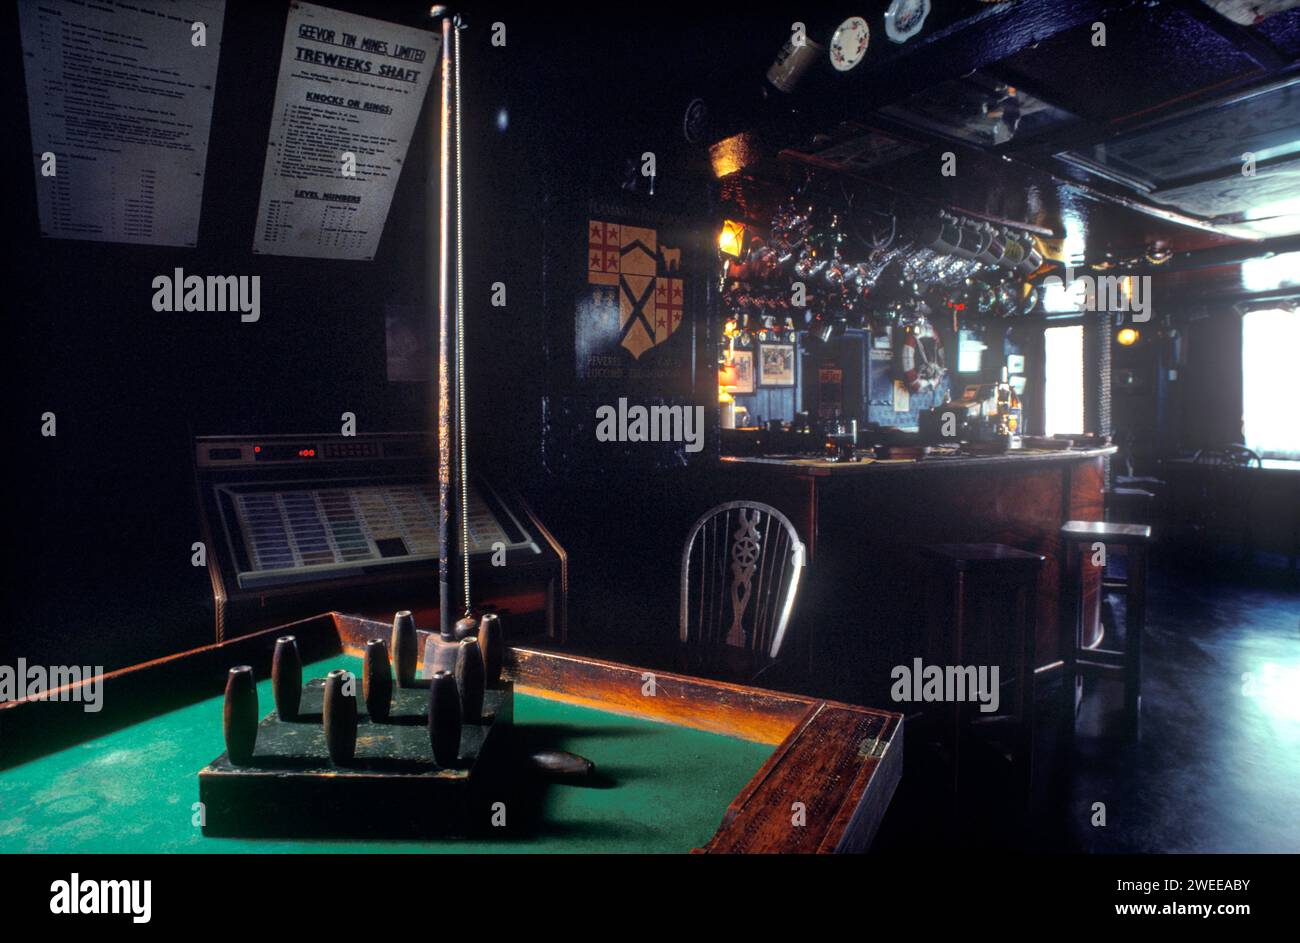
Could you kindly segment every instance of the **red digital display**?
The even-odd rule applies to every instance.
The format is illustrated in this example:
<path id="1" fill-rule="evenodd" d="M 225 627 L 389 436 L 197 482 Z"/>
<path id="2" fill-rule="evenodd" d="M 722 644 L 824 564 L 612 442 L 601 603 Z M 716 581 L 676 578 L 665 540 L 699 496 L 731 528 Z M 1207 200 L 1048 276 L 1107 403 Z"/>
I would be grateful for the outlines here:
<path id="1" fill-rule="evenodd" d="M 318 450 L 313 446 L 303 446 L 287 443 L 285 444 L 273 444 L 265 446 L 255 445 L 253 450 L 257 461 L 278 462 L 290 461 L 296 459 L 316 459 Z"/>

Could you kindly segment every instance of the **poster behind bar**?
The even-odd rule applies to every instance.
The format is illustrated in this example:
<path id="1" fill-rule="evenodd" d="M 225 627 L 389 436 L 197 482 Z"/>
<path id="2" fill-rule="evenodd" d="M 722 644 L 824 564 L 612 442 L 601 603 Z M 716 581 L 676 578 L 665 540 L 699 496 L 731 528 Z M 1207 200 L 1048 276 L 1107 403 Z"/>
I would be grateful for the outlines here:
<path id="1" fill-rule="evenodd" d="M 287 22 L 253 244 L 253 252 L 304 257 L 373 260 L 426 91 L 436 79 L 439 38 L 433 33 L 304 3 L 291 3 Z"/>
<path id="2" fill-rule="evenodd" d="M 196 246 L 225 0 L 136 0 L 129 4 L 108 0 L 95 4 L 26 0 L 18 4 L 41 235 L 46 237 L 174 246 Z"/>

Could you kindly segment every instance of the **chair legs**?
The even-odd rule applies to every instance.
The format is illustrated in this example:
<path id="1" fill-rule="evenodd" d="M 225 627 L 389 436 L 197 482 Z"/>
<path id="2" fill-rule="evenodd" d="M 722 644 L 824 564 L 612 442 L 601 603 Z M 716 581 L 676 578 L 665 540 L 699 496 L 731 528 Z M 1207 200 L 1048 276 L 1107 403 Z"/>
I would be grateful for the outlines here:
<path id="1" fill-rule="evenodd" d="M 1147 567 L 1145 547 L 1134 547 L 1129 550 L 1127 563 L 1130 570 L 1126 598 L 1125 641 L 1124 655 L 1125 715 L 1128 735 L 1135 740 L 1140 736 L 1141 714 L 1142 649 L 1145 624 L 1145 610 Z"/>
<path id="2" fill-rule="evenodd" d="M 1023 586 L 1019 596 L 1018 624 L 1020 628 L 1020 655 L 1016 681 L 1016 715 L 1019 719 L 1019 739 L 1015 749 L 1015 759 L 1019 790 L 1027 798 L 1022 807 L 1021 834 L 1027 837 L 1031 835 L 1035 814 L 1035 791 L 1034 787 L 1036 718 L 1035 701 L 1035 660 L 1037 599 L 1036 582 L 1029 582 Z"/>
<path id="3" fill-rule="evenodd" d="M 1078 681 L 1078 659 L 1081 643 L 1082 575 L 1076 573 L 1074 544 L 1067 540 L 1063 546 L 1058 598 L 1059 602 L 1058 630 L 1061 638 L 1063 666 L 1062 702 L 1060 714 L 1063 729 L 1061 738 L 1068 762 L 1072 759 L 1078 703 L 1077 693 Z"/>
<path id="4" fill-rule="evenodd" d="M 956 701 L 949 701 L 945 709 L 945 725 L 950 754 L 949 759 L 949 787 L 948 792 L 954 821 L 960 821 L 960 802 L 961 764 L 964 705 Z M 957 572 L 953 578 L 951 635 L 949 641 L 948 664 L 960 664 L 965 646 L 964 634 L 966 619 L 965 603 L 966 597 L 966 581 L 964 572 Z"/>

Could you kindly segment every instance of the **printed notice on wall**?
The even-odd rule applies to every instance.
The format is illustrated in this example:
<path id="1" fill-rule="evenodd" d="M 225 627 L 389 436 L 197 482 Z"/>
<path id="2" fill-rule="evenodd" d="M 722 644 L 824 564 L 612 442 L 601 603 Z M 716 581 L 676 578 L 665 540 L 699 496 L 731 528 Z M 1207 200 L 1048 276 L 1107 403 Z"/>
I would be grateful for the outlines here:
<path id="1" fill-rule="evenodd" d="M 425 93 L 437 74 L 438 36 L 428 32 L 295 1 L 290 5 L 261 191 L 253 251 L 279 255 L 366 260 L 374 257 Z"/>
<path id="2" fill-rule="evenodd" d="M 28 0 L 18 3 L 41 234 L 46 237 L 177 246 L 196 245 L 225 0 L 98 0 L 94 4 L 59 0 Z"/>

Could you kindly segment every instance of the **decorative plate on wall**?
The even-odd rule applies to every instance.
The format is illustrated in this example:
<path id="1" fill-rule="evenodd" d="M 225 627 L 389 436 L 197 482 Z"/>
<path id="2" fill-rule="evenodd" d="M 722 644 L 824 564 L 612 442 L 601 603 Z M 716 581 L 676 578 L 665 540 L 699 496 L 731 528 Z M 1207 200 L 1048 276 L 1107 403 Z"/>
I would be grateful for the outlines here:
<path id="1" fill-rule="evenodd" d="M 829 54 L 832 65 L 837 71 L 846 72 L 856 67 L 863 60 L 870 42 L 870 30 L 866 20 L 861 17 L 855 16 L 844 20 L 836 29 L 831 37 Z"/>
<path id="2" fill-rule="evenodd" d="M 890 40 L 896 43 L 905 43 L 919 32 L 922 28 L 931 8 L 931 0 L 893 0 L 884 17 L 886 34 Z"/>

